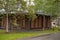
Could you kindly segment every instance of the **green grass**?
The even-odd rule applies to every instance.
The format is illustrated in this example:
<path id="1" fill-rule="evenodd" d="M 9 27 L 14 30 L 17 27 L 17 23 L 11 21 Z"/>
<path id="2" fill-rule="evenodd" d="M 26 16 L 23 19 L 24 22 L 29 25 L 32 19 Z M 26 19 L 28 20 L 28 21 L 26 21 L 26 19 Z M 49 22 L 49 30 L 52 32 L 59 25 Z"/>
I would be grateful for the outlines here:
<path id="1" fill-rule="evenodd" d="M 47 30 L 43 31 L 37 31 L 33 32 L 29 31 L 31 32 L 26 32 L 14 33 L 6 33 L 2 30 L 0 30 L 0 40 L 14 40 L 18 38 L 22 38 L 34 36 L 43 35 L 51 33 L 58 32 L 58 31 Z M 1 32 L 2 32 L 2 33 L 1 34 Z M 4 33 L 3 34 L 3 32 L 4 32 Z"/>

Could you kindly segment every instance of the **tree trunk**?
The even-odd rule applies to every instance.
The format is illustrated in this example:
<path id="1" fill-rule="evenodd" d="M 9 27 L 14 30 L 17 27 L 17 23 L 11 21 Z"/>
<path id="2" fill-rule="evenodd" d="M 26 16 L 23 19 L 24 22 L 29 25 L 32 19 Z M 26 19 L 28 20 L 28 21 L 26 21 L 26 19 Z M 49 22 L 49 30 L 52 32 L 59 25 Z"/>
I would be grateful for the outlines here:
<path id="1" fill-rule="evenodd" d="M 9 14 L 8 9 L 8 0 L 6 0 L 5 8 L 6 14 L 6 32 L 9 32 L 8 27 L 8 12 Z"/>
<path id="2" fill-rule="evenodd" d="M 6 32 L 9 32 L 8 27 L 8 12 L 6 15 Z"/>

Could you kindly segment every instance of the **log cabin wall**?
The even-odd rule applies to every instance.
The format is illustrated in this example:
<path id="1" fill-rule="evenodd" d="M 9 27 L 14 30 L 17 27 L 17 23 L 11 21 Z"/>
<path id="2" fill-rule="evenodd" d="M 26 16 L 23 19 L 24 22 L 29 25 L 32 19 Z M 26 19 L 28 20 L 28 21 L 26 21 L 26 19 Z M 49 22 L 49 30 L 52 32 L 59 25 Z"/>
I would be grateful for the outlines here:
<path id="1" fill-rule="evenodd" d="M 44 23 L 43 16 L 44 18 L 44 16 L 40 15 L 34 20 L 30 20 L 30 21 L 28 24 L 28 20 L 25 16 L 22 20 L 22 18 L 17 19 L 17 23 L 18 23 L 21 30 L 25 29 L 23 30 L 32 29 L 43 29 L 43 26 L 45 29 L 48 28 L 49 28 L 51 23 L 50 24 L 51 20 L 50 22 L 50 16 L 45 16 L 45 23 L 45 28 L 43 25 Z M 30 23 L 30 27 L 29 25 Z"/>
<path id="2" fill-rule="evenodd" d="M 49 15 L 48 22 L 48 27 L 50 30 L 51 26 L 51 17 Z"/>
<path id="3" fill-rule="evenodd" d="M 13 23 L 16 19 L 12 16 L 9 16 L 8 18 L 8 22 L 9 30 L 15 30 L 17 27 L 14 26 Z"/>
<path id="4" fill-rule="evenodd" d="M 41 29 L 43 25 L 43 17 L 42 16 L 38 16 L 35 20 L 30 20 L 29 24 L 28 21 L 28 20 L 25 16 L 24 19 L 19 18 L 17 21 L 21 29 L 28 29 L 26 28 L 35 29 Z M 29 26 L 30 23 L 30 28 Z"/>
<path id="5" fill-rule="evenodd" d="M 17 18 L 17 22 L 21 30 L 25 30 L 27 27 L 27 25 L 26 20 L 27 20 L 25 16 L 22 18 L 23 17 Z"/>
<path id="6" fill-rule="evenodd" d="M 40 28 L 38 26 L 38 16 L 35 20 L 35 24 L 34 22 L 35 26 L 35 30 L 36 29 Z"/>
<path id="7" fill-rule="evenodd" d="M 22 29 L 22 19 L 20 18 L 18 19 L 17 20 L 18 25 L 19 24 L 20 29 Z"/>
<path id="8" fill-rule="evenodd" d="M 25 17 L 25 27 L 27 30 L 28 26 L 28 20 L 26 16 Z"/>
<path id="9" fill-rule="evenodd" d="M 44 15 L 37 15 L 37 18 L 34 20 L 30 20 L 29 24 L 31 25 L 28 25 L 28 20 L 25 15 L 23 18 L 17 18 L 17 22 L 19 26 L 19 29 L 22 30 L 24 29 L 25 31 L 27 28 L 34 29 L 42 29 L 44 26 L 43 27 L 44 20 L 43 19 Z M 51 17 L 49 16 L 45 16 L 45 30 L 46 28 L 50 28 L 51 26 Z M 3 17 L 3 26 L 6 27 L 6 17 Z M 10 24 L 10 20 L 14 20 L 10 18 L 12 17 L 9 17 L 9 28 L 13 26 Z M 30 27 L 29 28 L 29 26 L 30 26 Z"/>
<path id="10" fill-rule="evenodd" d="M 48 18 L 49 17 L 45 16 L 45 30 L 47 28 L 48 24 Z"/>
<path id="11" fill-rule="evenodd" d="M 38 19 L 39 29 L 42 29 L 43 27 L 43 16 L 41 15 L 37 17 L 39 18 Z"/>
<path id="12" fill-rule="evenodd" d="M 47 28 L 50 29 L 51 27 L 51 18 L 52 17 L 48 16 L 47 21 Z"/>
<path id="13" fill-rule="evenodd" d="M 44 29 L 42 28 L 47 29 L 49 29 L 51 26 L 51 20 L 50 16 L 45 16 L 45 23 L 44 22 L 43 16 L 44 18 L 44 16 L 40 15 L 33 21 L 31 19 L 31 29 Z"/>
<path id="14" fill-rule="evenodd" d="M 3 19 L 3 24 L 4 30 L 6 27 L 6 22 L 7 24 L 6 17 L 1 18 Z"/>
<path id="15" fill-rule="evenodd" d="M 7 21 L 6 16 L 3 16 L 2 21 L 3 24 L 2 25 L 3 29 L 7 29 L 6 28 Z M 12 25 L 10 23 L 11 17 L 8 17 L 8 22 L 9 30 Z"/>
<path id="16" fill-rule="evenodd" d="M 45 29 L 49 29 L 51 26 L 51 21 L 50 16 L 45 16 Z"/>
<path id="17" fill-rule="evenodd" d="M 37 18 L 35 20 L 31 20 L 31 29 L 42 29 L 43 27 L 43 16 L 41 15 L 38 16 L 37 14 Z"/>

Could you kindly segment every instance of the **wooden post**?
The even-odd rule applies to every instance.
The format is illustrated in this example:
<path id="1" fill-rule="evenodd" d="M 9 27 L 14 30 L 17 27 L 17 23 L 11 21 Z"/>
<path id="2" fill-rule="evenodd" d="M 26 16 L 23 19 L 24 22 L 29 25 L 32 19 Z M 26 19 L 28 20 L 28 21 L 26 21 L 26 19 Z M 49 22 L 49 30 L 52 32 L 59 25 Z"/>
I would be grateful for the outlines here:
<path id="1" fill-rule="evenodd" d="M 52 19 L 51 21 L 51 16 L 50 16 L 49 26 L 49 30 L 52 26 L 51 23 Z"/>
<path id="2" fill-rule="evenodd" d="M 3 26 L 3 16 L 2 18 L 2 28 Z"/>
<path id="3" fill-rule="evenodd" d="M 45 16 L 43 16 L 43 31 L 45 28 Z"/>

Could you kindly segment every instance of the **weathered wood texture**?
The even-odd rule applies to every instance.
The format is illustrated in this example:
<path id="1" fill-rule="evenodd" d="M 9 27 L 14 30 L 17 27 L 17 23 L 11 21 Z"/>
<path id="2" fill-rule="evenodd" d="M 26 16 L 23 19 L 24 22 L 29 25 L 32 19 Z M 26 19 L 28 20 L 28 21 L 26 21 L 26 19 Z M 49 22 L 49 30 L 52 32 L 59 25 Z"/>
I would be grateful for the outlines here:
<path id="1" fill-rule="evenodd" d="M 23 30 L 21 29 L 26 30 L 27 28 L 30 29 L 44 29 L 42 28 L 47 29 L 49 29 L 51 26 L 51 17 L 49 16 L 45 16 L 45 20 L 43 19 L 44 17 L 44 15 L 40 15 L 38 16 L 37 14 L 37 18 L 34 20 L 31 19 L 28 24 L 28 20 L 25 16 L 22 18 L 17 18 L 17 21 L 18 27 L 15 28 L 17 28 Z M 15 20 L 15 18 L 11 17 L 9 17 L 8 21 L 9 19 L 9 29 L 13 29 L 14 28 L 12 24 L 10 22 L 11 20 Z M 1 18 L 4 19 L 0 22 L 4 24 L 3 25 L 2 27 L 6 27 L 6 17 Z M 44 22 L 45 22 L 45 23 L 44 24 Z M 2 24 L 1 23 L 1 25 L 2 25 Z M 29 24 L 30 24 L 30 25 L 29 26 Z"/>

